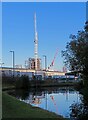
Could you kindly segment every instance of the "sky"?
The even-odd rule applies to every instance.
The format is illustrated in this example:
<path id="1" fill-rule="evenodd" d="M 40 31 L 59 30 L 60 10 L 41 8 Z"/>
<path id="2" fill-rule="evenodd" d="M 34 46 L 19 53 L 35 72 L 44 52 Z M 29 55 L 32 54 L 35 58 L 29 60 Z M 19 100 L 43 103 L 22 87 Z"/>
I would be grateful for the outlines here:
<path id="1" fill-rule="evenodd" d="M 7 2 L 87 2 L 87 0 L 2 0 L 0 1 Z"/>
<path id="2" fill-rule="evenodd" d="M 71 42 L 69 38 L 70 34 L 74 34 L 76 35 L 78 30 L 83 30 L 84 25 L 86 20 L 86 3 L 84 2 L 36 2 L 10 2 L 3 2 L 2 5 L 2 53 L 2 61 L 4 62 L 4 66 L 12 67 L 12 56 L 11 52 L 8 51 L 13 50 L 14 50 L 15 54 L 15 64 L 18 65 L 22 65 L 24 68 L 25 63 L 25 59 L 26 60 L 31 57 L 34 57 L 34 13 L 36 12 L 37 25 L 38 39 L 38 55 L 42 60 L 42 68 L 44 68 L 44 59 L 43 55 L 47 55 L 47 67 L 49 66 L 54 58 L 57 49 L 59 50 L 57 56 L 55 60 L 53 69 L 61 71 L 64 65 L 63 63 L 63 59 L 61 55 L 61 51 L 65 49 L 67 42 Z"/>
<path id="3" fill-rule="evenodd" d="M 1 16 L 0 21 L 0 62 L 1 64 L 2 54 L 2 5 L 0 1 L 0 18 Z"/>

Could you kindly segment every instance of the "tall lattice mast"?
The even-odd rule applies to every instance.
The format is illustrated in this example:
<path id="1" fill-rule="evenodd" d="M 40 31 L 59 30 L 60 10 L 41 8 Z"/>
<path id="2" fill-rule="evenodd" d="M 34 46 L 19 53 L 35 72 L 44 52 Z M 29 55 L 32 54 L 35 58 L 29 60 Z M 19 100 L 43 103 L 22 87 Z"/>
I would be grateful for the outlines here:
<path id="1" fill-rule="evenodd" d="M 38 53 L 38 37 L 36 25 L 36 12 L 34 15 L 34 23 L 35 35 L 34 41 L 35 47 L 34 51 L 35 59 L 35 70 L 37 70 L 37 65 Z"/>

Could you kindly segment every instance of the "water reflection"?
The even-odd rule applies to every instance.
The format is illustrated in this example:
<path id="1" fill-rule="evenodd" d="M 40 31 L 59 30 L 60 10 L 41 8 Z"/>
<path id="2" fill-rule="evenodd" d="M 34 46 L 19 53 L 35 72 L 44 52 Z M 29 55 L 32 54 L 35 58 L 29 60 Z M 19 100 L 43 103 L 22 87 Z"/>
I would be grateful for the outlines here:
<path id="1" fill-rule="evenodd" d="M 20 100 L 25 102 L 26 103 L 31 104 L 31 105 L 39 107 L 45 109 L 49 111 L 55 112 L 56 114 L 63 115 L 65 117 L 70 117 L 70 109 L 69 107 L 74 103 L 79 103 L 81 102 L 80 97 L 80 95 L 78 91 L 74 90 L 74 88 L 70 87 L 61 87 L 57 88 L 59 87 L 54 88 L 50 87 L 51 88 L 38 89 L 37 87 L 37 90 L 33 88 L 28 91 L 21 90 L 9 91 L 9 94 L 13 95 Z"/>

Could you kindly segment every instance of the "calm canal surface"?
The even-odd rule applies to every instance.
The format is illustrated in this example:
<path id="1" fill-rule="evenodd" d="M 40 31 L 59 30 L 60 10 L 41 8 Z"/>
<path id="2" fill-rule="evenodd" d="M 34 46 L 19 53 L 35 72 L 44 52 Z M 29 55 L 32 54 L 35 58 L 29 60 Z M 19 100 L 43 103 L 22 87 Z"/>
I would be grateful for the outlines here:
<path id="1" fill-rule="evenodd" d="M 33 106 L 39 107 L 43 109 L 45 109 L 49 111 L 55 112 L 55 113 L 63 116 L 64 117 L 70 117 L 70 106 L 74 103 L 79 103 L 81 102 L 80 98 L 83 97 L 79 94 L 80 93 L 73 88 L 71 87 L 58 87 L 54 88 L 50 87 L 52 88 L 41 89 L 43 90 L 39 89 L 30 89 L 30 91 L 16 90 L 18 91 L 9 91 L 9 94 L 13 95 L 21 101 L 25 101 L 24 102 L 32 105 Z"/>

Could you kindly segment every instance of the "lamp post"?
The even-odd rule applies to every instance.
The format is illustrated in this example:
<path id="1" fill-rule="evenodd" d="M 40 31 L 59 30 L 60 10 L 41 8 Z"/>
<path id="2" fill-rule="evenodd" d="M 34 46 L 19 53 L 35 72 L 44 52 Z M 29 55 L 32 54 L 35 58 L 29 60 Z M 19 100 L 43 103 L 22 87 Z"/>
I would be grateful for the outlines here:
<path id="1" fill-rule="evenodd" d="M 43 55 L 43 56 L 45 59 L 45 70 L 44 77 L 44 81 L 46 79 L 46 75 L 47 67 L 47 59 L 46 55 Z"/>
<path id="2" fill-rule="evenodd" d="M 46 78 L 47 66 L 47 56 L 45 55 L 42 56 L 45 58 L 45 72 L 44 81 Z M 46 93 L 46 111 L 47 109 L 47 91 Z"/>
<path id="3" fill-rule="evenodd" d="M 47 70 L 47 59 L 46 55 L 43 55 L 43 56 L 45 59 L 45 70 Z"/>
<path id="4" fill-rule="evenodd" d="M 3 64 L 4 64 L 1 60 L 0 58 L 1 63 L 0 61 L 1 69 Z"/>
<path id="5" fill-rule="evenodd" d="M 14 55 L 14 51 L 9 51 L 12 53 L 12 57 L 13 69 L 13 78 L 14 76 L 14 68 L 15 64 Z"/>
<path id="6" fill-rule="evenodd" d="M 5 63 L 0 63 L 2 69 L 2 65 Z"/>

